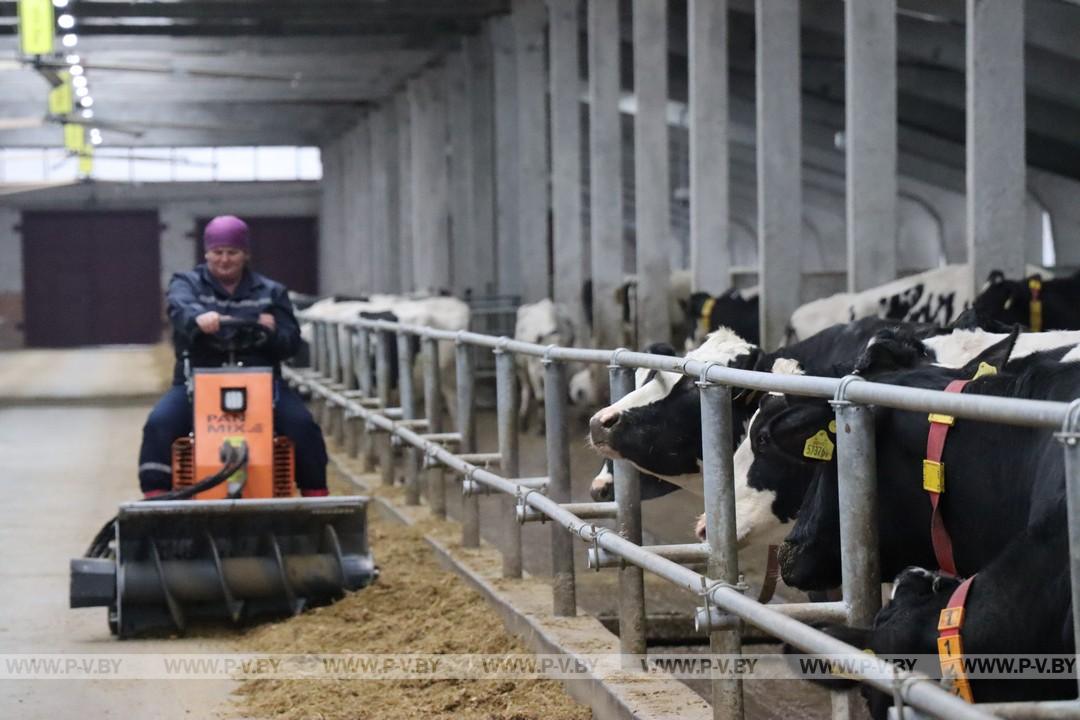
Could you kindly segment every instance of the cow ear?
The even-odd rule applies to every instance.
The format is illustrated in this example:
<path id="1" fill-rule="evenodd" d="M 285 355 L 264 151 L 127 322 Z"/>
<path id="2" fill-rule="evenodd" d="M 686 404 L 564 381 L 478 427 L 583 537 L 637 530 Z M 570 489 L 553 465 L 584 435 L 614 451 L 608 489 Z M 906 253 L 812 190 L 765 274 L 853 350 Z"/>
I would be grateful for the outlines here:
<path id="1" fill-rule="evenodd" d="M 1004 282 L 1005 277 L 1002 271 L 995 269 L 990 272 L 988 276 L 986 281 L 988 285 L 992 285 L 997 283 Z"/>
<path id="2" fill-rule="evenodd" d="M 866 376 L 889 371 L 914 367 L 921 360 L 928 358 L 929 353 L 925 345 L 911 333 L 897 328 L 879 331 L 869 342 L 865 350 L 856 360 L 853 373 Z"/>
<path id="3" fill-rule="evenodd" d="M 986 349 L 975 358 L 968 362 L 961 370 L 961 376 L 968 378 L 973 377 L 984 363 L 999 371 L 1003 369 L 1012 353 L 1020 332 L 1020 326 L 1014 326 L 1009 335 L 1005 338 Z"/>

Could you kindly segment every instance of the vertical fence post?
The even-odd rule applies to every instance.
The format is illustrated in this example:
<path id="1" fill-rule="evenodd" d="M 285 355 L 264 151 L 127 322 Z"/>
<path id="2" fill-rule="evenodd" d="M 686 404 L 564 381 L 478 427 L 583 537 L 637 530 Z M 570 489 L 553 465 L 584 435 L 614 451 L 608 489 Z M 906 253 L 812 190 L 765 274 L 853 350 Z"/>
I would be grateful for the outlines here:
<path id="1" fill-rule="evenodd" d="M 378 330 L 376 337 L 376 381 L 378 398 L 382 409 L 388 408 L 390 403 L 391 387 L 391 345 L 394 341 L 393 332 L 385 330 Z M 392 485 L 394 480 L 393 465 L 393 448 L 389 433 L 380 433 L 377 440 L 378 448 L 378 461 L 383 485 Z"/>
<path id="2" fill-rule="evenodd" d="M 311 367 L 319 377 L 324 376 L 323 343 L 324 331 L 322 321 L 312 320 L 313 344 L 310 350 Z"/>
<path id="3" fill-rule="evenodd" d="M 347 354 L 347 347 L 343 342 L 342 338 L 345 327 L 343 323 L 336 322 L 330 325 L 332 338 L 331 345 L 335 368 L 333 383 L 340 387 L 344 388 L 346 383 L 345 358 Z M 328 412 L 331 417 L 334 438 L 339 447 L 344 446 L 346 439 L 346 411 L 344 405 L 338 407 L 331 405 Z"/>
<path id="4" fill-rule="evenodd" d="M 403 419 L 411 420 L 416 418 L 416 404 L 413 380 L 414 355 L 413 350 L 414 336 L 401 332 L 397 337 L 397 347 L 399 378 L 399 393 Z M 410 446 L 404 449 L 405 471 L 405 504 L 411 506 L 419 505 L 419 455 L 416 449 Z"/>
<path id="5" fill-rule="evenodd" d="M 371 363 L 372 331 L 366 327 L 358 327 L 356 355 L 357 381 L 363 397 L 368 400 L 374 396 L 373 382 L 373 371 Z M 358 442 L 358 454 L 361 460 L 362 471 L 369 472 L 373 465 L 373 440 L 372 435 L 366 428 L 366 423 L 359 426 L 364 429 L 359 433 Z"/>
<path id="6" fill-rule="evenodd" d="M 424 338 L 424 386 L 425 412 L 428 422 L 429 432 L 442 432 L 443 428 L 442 418 L 443 408 L 439 367 L 439 350 L 438 341 L 433 338 Z M 439 518 L 446 518 L 446 496 L 444 471 L 440 465 L 434 463 L 427 471 L 427 500 L 432 513 Z"/>
<path id="7" fill-rule="evenodd" d="M 734 482 L 731 395 L 730 387 L 712 383 L 706 379 L 710 363 L 701 374 L 701 379 L 697 384 L 700 389 L 702 432 L 702 467 L 704 490 L 707 541 L 709 545 L 708 576 L 734 585 L 739 579 L 736 539 L 736 515 Z M 743 687 L 739 679 L 714 679 L 712 683 L 713 718 L 743 718 Z M 718 654 L 741 654 L 741 631 L 737 628 L 710 633 L 710 652 Z"/>
<path id="8" fill-rule="evenodd" d="M 469 440 L 469 446 L 475 450 L 474 378 L 475 374 L 474 347 L 458 340 L 455 345 L 457 382 L 458 393 L 457 424 L 462 437 L 462 448 L 467 434 Z M 480 547 L 479 493 L 474 491 L 462 498 L 462 546 L 467 547 Z"/>
<path id="9" fill-rule="evenodd" d="M 833 402 L 836 418 L 839 508 L 842 568 L 843 600 L 847 607 L 849 625 L 869 628 L 880 606 L 880 566 L 878 550 L 876 454 L 873 414 L 870 407 L 850 404 L 845 397 L 847 385 L 861 377 L 849 376 L 842 379 Z"/>
<path id="10" fill-rule="evenodd" d="M 565 503 L 571 500 L 571 486 L 570 463 L 566 414 L 567 385 L 565 367 L 561 362 L 554 361 L 545 355 L 543 362 L 545 371 L 545 409 L 547 464 L 549 480 L 548 494 L 554 502 Z M 573 539 L 562 526 L 552 522 L 551 533 L 553 584 L 553 611 L 556 616 L 572 616 L 576 614 Z"/>
<path id="11" fill-rule="evenodd" d="M 328 321 L 325 326 L 326 330 L 325 337 L 328 368 L 329 384 L 333 385 L 341 382 L 340 343 L 340 337 L 339 324 L 335 321 Z"/>
<path id="12" fill-rule="evenodd" d="M 355 357 L 356 333 L 356 328 L 349 324 L 342 324 L 341 328 L 344 332 L 344 344 L 341 350 L 343 373 L 342 382 L 346 390 L 355 390 L 358 386 L 356 374 Z"/>
<path id="13" fill-rule="evenodd" d="M 624 668 L 638 667 L 635 655 L 644 655 L 646 651 L 646 619 L 643 572 L 641 568 L 630 564 L 621 564 L 619 571 L 619 638 Z M 617 530 L 623 538 L 638 545 L 642 545 L 642 531 L 640 481 L 639 472 L 628 461 L 614 461 L 615 501 L 617 505 Z M 609 367 L 609 381 L 612 404 L 634 390 L 635 369 L 619 367 L 616 352 Z"/>
<path id="14" fill-rule="evenodd" d="M 356 350 L 357 346 L 357 328 L 351 324 L 344 326 L 346 334 L 345 356 L 345 389 L 355 391 L 358 387 Z M 351 416 L 343 407 L 342 414 L 342 423 L 344 436 L 345 450 L 349 458 L 356 459 L 359 453 L 359 437 L 360 419 Z"/>
<path id="15" fill-rule="evenodd" d="M 1080 604 L 1074 600 L 1080 597 L 1080 520 L 1077 515 L 1080 511 L 1080 400 L 1073 400 L 1069 407 L 1060 438 L 1064 444 L 1066 483 L 1066 496 L 1068 519 L 1070 573 L 1071 580 L 1073 625 L 1076 652 L 1080 655 Z"/>
<path id="16" fill-rule="evenodd" d="M 504 477 L 515 478 L 520 477 L 518 426 L 517 422 L 518 402 L 515 356 L 501 348 L 494 349 L 496 378 L 496 395 L 499 451 L 501 458 L 501 473 Z M 502 496 L 498 500 L 500 507 L 500 516 L 504 518 L 507 537 L 503 545 L 503 578 L 521 578 L 523 569 L 522 544 L 522 526 L 516 521 L 514 497 Z"/>

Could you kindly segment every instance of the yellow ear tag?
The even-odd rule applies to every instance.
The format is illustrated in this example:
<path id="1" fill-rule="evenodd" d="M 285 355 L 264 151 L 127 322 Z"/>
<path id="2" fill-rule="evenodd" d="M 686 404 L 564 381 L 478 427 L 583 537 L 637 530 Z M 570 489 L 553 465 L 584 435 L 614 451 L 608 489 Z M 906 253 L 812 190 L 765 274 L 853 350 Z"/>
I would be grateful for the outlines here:
<path id="1" fill-rule="evenodd" d="M 830 461 L 832 458 L 835 445 L 830 439 L 826 430 L 820 430 L 814 435 L 806 440 L 803 453 L 804 457 L 817 460 Z"/>
<path id="2" fill-rule="evenodd" d="M 972 379 L 975 380 L 985 376 L 997 375 L 997 368 L 985 362 L 981 362 L 975 374 Z"/>
<path id="3" fill-rule="evenodd" d="M 831 420 L 828 425 L 828 431 L 834 435 L 837 433 L 837 426 L 835 420 Z"/>

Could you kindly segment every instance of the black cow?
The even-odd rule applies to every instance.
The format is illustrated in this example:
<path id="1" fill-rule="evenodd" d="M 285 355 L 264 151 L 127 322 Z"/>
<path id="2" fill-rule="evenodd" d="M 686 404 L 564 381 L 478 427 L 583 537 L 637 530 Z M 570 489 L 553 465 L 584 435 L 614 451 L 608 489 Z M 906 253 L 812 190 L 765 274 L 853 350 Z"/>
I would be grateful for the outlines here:
<path id="1" fill-rule="evenodd" d="M 1074 655 L 1075 649 L 1072 619 L 1066 504 L 1063 493 L 1057 493 L 1050 503 L 1050 510 L 1021 531 L 972 581 L 964 608 L 964 619 L 960 634 L 965 657 L 996 655 Z M 822 628 L 827 634 L 882 657 L 937 656 L 938 618 L 961 581 L 957 578 L 911 566 L 895 579 L 892 599 L 876 616 L 871 630 L 838 626 Z M 971 692 L 976 702 L 999 702 L 1068 699 L 1076 696 L 1076 682 L 1072 676 L 1049 679 L 992 679 L 969 673 Z M 873 718 L 885 719 L 892 697 L 863 686 Z M 935 660 L 928 666 L 921 663 L 917 668 L 939 679 L 941 670 Z M 835 689 L 844 689 L 853 683 L 849 680 L 831 680 L 824 683 Z"/>
<path id="2" fill-rule="evenodd" d="M 942 496 L 941 513 L 952 539 L 955 560 L 960 573 L 972 573 L 984 566 L 1046 506 L 1063 482 L 1064 470 L 1060 449 L 1048 429 L 1022 428 L 962 419 L 950 431 L 943 461 L 947 469 L 947 491 Z M 803 459 L 806 440 L 826 428 L 835 415 L 825 401 L 777 397 L 765 404 L 749 435 L 756 455 L 779 455 L 803 465 L 811 480 L 795 526 L 780 552 L 782 577 L 790 585 L 804 589 L 824 589 L 840 583 L 840 552 L 836 462 Z M 921 483 L 929 423 L 925 413 L 915 413 L 876 406 L 874 412 L 877 449 L 878 523 L 882 574 L 891 577 L 908 565 L 937 567 L 929 532 L 931 507 Z M 1064 401 L 1080 394 L 1080 363 L 1059 363 L 1066 347 L 1012 361 L 1001 373 L 976 379 L 964 390 L 969 393 Z M 1000 365 L 1012 347 L 1013 337 L 992 347 L 960 370 L 931 366 L 876 374 L 873 365 L 860 360 L 864 374 L 875 381 L 941 391 L 952 379 L 971 378 L 981 361 Z M 792 492 L 800 492 L 798 484 L 791 481 Z"/>
<path id="3" fill-rule="evenodd" d="M 974 300 L 973 307 L 983 317 L 1007 324 L 1019 324 L 1031 328 L 1033 318 L 1031 305 L 1033 280 L 1042 285 L 1038 291 L 1042 306 L 1040 330 L 1080 329 L 1080 272 L 1068 278 L 1057 278 L 1044 281 L 1036 274 L 1022 280 L 1007 280 L 1001 271 L 990 272 L 985 289 Z"/>
<path id="4" fill-rule="evenodd" d="M 688 301 L 682 304 L 686 312 L 686 331 L 688 347 L 695 347 L 705 340 L 707 334 L 721 327 L 728 327 L 745 340 L 756 345 L 760 343 L 759 316 L 759 297 L 755 295 L 743 295 L 738 289 L 733 288 L 715 297 L 703 292 L 693 292 Z"/>

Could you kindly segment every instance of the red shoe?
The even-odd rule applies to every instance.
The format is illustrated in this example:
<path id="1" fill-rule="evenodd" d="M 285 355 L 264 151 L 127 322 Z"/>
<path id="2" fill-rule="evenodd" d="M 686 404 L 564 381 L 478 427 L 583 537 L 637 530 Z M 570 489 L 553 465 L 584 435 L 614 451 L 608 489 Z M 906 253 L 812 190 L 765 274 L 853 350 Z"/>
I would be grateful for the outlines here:
<path id="1" fill-rule="evenodd" d="M 301 488 L 300 491 L 302 497 L 324 497 L 329 495 L 329 491 L 325 488 L 317 489 L 307 489 Z"/>
<path id="2" fill-rule="evenodd" d="M 156 497 L 164 494 L 170 491 L 158 489 L 156 490 L 152 490 L 144 492 L 144 499 L 148 499 Z"/>

